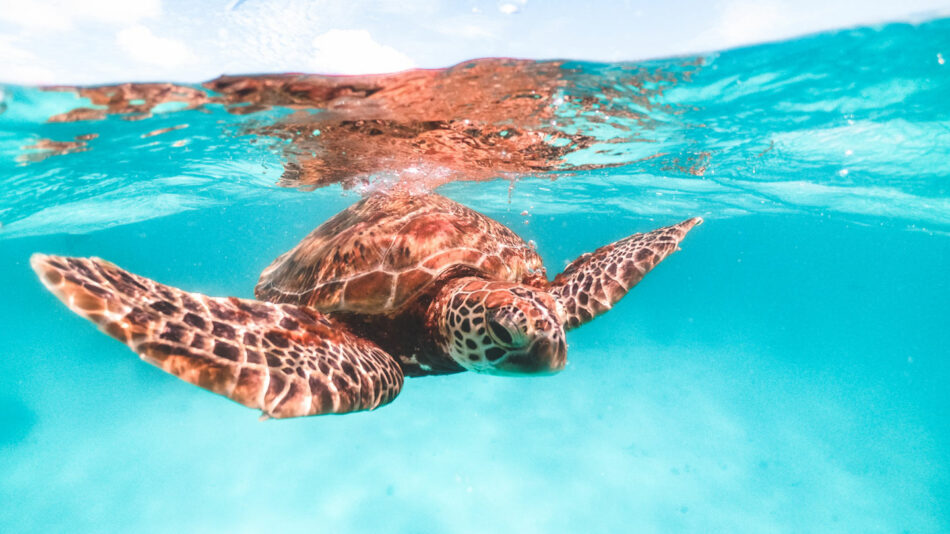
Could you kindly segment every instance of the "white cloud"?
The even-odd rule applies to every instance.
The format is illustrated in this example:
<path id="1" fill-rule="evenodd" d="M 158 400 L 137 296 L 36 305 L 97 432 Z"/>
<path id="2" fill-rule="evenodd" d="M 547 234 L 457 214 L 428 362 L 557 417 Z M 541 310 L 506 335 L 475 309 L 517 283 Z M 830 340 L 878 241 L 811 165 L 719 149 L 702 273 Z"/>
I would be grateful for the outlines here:
<path id="1" fill-rule="evenodd" d="M 123 29 L 116 34 L 116 42 L 130 57 L 139 62 L 164 67 L 174 67 L 189 63 L 195 59 L 194 55 L 183 42 L 177 40 L 155 36 L 150 29 L 142 25 L 135 25 Z"/>
<path id="2" fill-rule="evenodd" d="M 868 2 L 861 0 L 840 0 L 832 2 L 819 0 L 798 1 L 790 0 L 725 0 L 715 5 L 716 15 L 704 24 L 704 29 L 692 38 L 662 49 L 658 55 L 716 50 L 788 39 L 797 36 L 836 28 L 898 20 L 927 20 L 944 16 L 948 13 L 945 0 L 904 0 L 900 2 Z"/>
<path id="3" fill-rule="evenodd" d="M 26 29 L 38 30 L 67 30 L 83 23 L 100 23 L 116 25 L 127 25 L 135 23 L 145 18 L 153 18 L 161 15 L 161 0 L 85 0 L 81 1 L 65 0 L 8 1 L 0 11 L 0 20 L 12 23 Z"/>
<path id="4" fill-rule="evenodd" d="M 0 19 L 29 29 L 66 29 L 70 27 L 71 21 L 67 16 L 56 9 L 50 3 L 34 2 L 11 2 L 0 11 Z"/>
<path id="5" fill-rule="evenodd" d="M 794 21 L 796 17 L 786 4 L 774 0 L 756 1 L 741 0 L 727 3 L 723 6 L 720 22 L 717 31 L 722 42 L 726 46 L 731 46 L 774 39 L 776 35 L 787 33 L 791 28 L 790 22 Z"/>
<path id="6" fill-rule="evenodd" d="M 497 39 L 498 37 L 495 32 L 483 26 L 474 24 L 460 24 L 456 26 L 449 24 L 437 27 L 436 30 L 441 34 L 454 37 L 459 37 L 467 39 Z"/>
<path id="7" fill-rule="evenodd" d="M 310 62 L 310 67 L 316 72 L 330 74 L 362 74 L 392 72 L 411 68 L 416 65 L 408 56 L 391 47 L 375 42 L 367 30 L 349 30 L 333 29 L 313 39 L 314 55 Z"/>
<path id="8" fill-rule="evenodd" d="M 2 58 L 0 65 L 6 66 L 7 62 L 11 62 L 19 63 L 35 60 L 35 55 L 30 51 L 17 47 L 13 38 L 9 36 L 0 36 L 0 58 Z"/>
<path id="9" fill-rule="evenodd" d="M 504 14 L 509 15 L 519 12 L 519 7 L 512 3 L 504 3 L 499 6 L 499 11 Z"/>
<path id="10" fill-rule="evenodd" d="M 28 84 L 42 84 L 55 82 L 55 75 L 51 70 L 38 64 L 38 59 L 34 53 L 17 46 L 14 38 L 7 36 L 0 36 L 0 82 Z"/>
<path id="11" fill-rule="evenodd" d="M 322 4 L 296 2 L 284 0 L 266 4 L 261 2 L 247 1 L 225 15 L 224 22 L 219 27 L 227 30 L 227 37 L 216 39 L 217 50 L 215 55 L 220 58 L 215 67 L 225 72 L 273 71 L 301 71 L 309 69 L 309 63 L 313 55 L 311 43 L 313 36 L 317 35 L 321 20 L 339 18 L 325 12 L 321 12 Z"/>
<path id="12" fill-rule="evenodd" d="M 84 0 L 80 2 L 66 2 L 79 8 L 74 10 L 79 13 L 79 18 L 89 20 L 119 25 L 126 25 L 134 23 L 146 18 L 156 18 L 161 16 L 162 12 L 161 0 Z"/>
<path id="13" fill-rule="evenodd" d="M 56 74 L 51 70 L 41 66 L 29 64 L 16 64 L 10 65 L 0 64 L 0 70 L 3 73 L 0 82 L 13 83 L 25 85 L 39 85 L 54 84 L 57 80 Z"/>

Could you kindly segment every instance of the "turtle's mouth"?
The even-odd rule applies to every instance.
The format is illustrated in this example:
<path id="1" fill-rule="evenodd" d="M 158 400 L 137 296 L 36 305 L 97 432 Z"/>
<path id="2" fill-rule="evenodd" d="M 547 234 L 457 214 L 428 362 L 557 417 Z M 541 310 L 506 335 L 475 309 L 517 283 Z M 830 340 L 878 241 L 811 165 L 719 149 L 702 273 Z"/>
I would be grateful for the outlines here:
<path id="1" fill-rule="evenodd" d="M 497 374 L 526 375 L 526 374 L 537 375 L 554 374 L 564 369 L 566 362 L 566 345 L 563 341 L 563 337 L 556 339 L 544 337 L 536 340 L 525 352 L 512 352 L 505 358 L 496 363 L 490 372 Z"/>

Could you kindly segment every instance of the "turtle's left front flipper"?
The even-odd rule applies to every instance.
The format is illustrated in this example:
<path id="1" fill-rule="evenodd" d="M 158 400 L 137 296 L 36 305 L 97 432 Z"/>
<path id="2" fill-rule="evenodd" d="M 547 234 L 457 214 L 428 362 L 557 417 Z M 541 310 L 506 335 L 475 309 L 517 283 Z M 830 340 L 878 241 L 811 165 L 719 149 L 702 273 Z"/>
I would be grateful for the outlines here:
<path id="1" fill-rule="evenodd" d="M 314 310 L 287 304 L 277 304 L 234 298 L 215 298 L 187 292 L 133 274 L 99 258 L 69 258 L 34 254 L 30 263 L 45 286 L 76 313 L 97 324 L 106 333 L 128 345 L 145 360 L 178 377 L 277 418 L 369 410 L 390 402 L 400 391 L 404 376 L 396 360 L 374 344 L 354 335 Z"/>
<path id="2" fill-rule="evenodd" d="M 690 229 L 703 221 L 697 216 L 674 225 L 643 234 L 635 234 L 581 256 L 569 265 L 552 283 L 551 292 L 557 296 L 563 306 L 565 330 L 574 328 L 607 311 L 617 302 L 655 266 L 678 248 L 680 242 Z"/>

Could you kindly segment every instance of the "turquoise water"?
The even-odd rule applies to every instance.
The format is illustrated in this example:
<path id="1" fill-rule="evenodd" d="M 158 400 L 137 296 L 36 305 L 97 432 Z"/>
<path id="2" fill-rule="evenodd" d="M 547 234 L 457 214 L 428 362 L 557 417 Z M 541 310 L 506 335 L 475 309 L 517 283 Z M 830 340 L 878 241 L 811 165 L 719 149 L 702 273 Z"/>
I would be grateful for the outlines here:
<path id="1" fill-rule="evenodd" d="M 36 281 L 27 261 L 32 252 L 105 257 L 130 270 L 194 292 L 249 297 L 260 270 L 316 226 L 370 190 L 390 186 L 405 169 L 392 167 L 312 191 L 277 186 L 287 161 L 302 155 L 284 139 L 259 137 L 253 128 L 282 120 L 296 109 L 279 106 L 239 116 L 217 102 L 195 110 L 165 102 L 142 121 L 116 115 L 90 121 L 48 123 L 50 117 L 91 103 L 71 92 L 4 86 L 0 118 L 0 274 L 4 283 L 0 306 L 0 531 L 258 532 L 264 530 L 371 532 L 948 532 L 950 523 L 950 148 L 950 19 L 844 31 L 692 58 L 633 64 L 574 64 L 555 114 L 559 131 L 590 136 L 595 142 L 566 154 L 557 168 L 440 185 L 437 191 L 495 218 L 536 243 L 551 275 L 579 254 L 627 235 L 699 215 L 707 221 L 612 311 L 568 335 L 569 365 L 553 378 L 505 378 L 468 374 L 410 379 L 395 402 L 374 412 L 259 423 L 256 413 L 164 374 L 68 311 Z M 39 139 L 67 141 L 95 132 L 81 150 L 30 162 Z M 638 69 L 673 73 L 667 81 L 623 85 L 623 76 Z M 579 111 L 570 106 L 584 97 L 599 103 Z M 189 126 L 143 138 L 146 133 L 183 124 Z M 422 161 L 425 174 L 442 172 Z"/>

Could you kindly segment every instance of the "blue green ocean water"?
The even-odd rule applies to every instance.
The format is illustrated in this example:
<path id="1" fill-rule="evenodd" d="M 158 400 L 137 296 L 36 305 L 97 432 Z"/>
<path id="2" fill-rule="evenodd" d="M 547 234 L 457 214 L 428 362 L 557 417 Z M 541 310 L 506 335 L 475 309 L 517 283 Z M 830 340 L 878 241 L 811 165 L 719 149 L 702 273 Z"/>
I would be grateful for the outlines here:
<path id="1" fill-rule="evenodd" d="M 260 270 L 323 221 L 358 199 L 366 188 L 300 190 L 277 187 L 285 155 L 271 142 L 251 142 L 240 126 L 282 113 L 281 109 L 237 116 L 212 106 L 205 110 L 160 109 L 140 122 L 111 117 L 96 122 L 88 150 L 23 164 L 24 147 L 44 138 L 67 140 L 90 132 L 89 122 L 47 123 L 49 117 L 84 103 L 74 94 L 13 86 L 2 87 L 0 138 L 0 532 L 210 532 L 228 531 L 456 532 L 949 532 L 950 526 L 950 106 L 950 19 L 848 30 L 706 55 L 693 75 L 655 95 L 652 109 L 618 98 L 603 113 L 644 112 L 652 122 L 645 141 L 614 142 L 611 149 L 570 154 L 579 171 L 444 184 L 437 191 L 495 218 L 536 244 L 552 275 L 577 255 L 627 235 L 698 215 L 707 221 L 608 314 L 569 334 L 569 365 L 561 374 L 540 378 L 506 378 L 469 374 L 410 379 L 395 402 L 374 412 L 259 423 L 256 413 L 154 369 L 64 307 L 37 282 L 27 263 L 32 252 L 101 257 L 165 283 L 208 294 L 250 297 Z M 598 96 L 628 64 L 576 64 L 586 76 L 574 91 Z M 190 126 L 152 138 L 141 134 L 185 122 Z M 675 70 L 681 58 L 641 64 Z M 595 132 L 601 123 L 574 122 L 579 132 Z"/>

